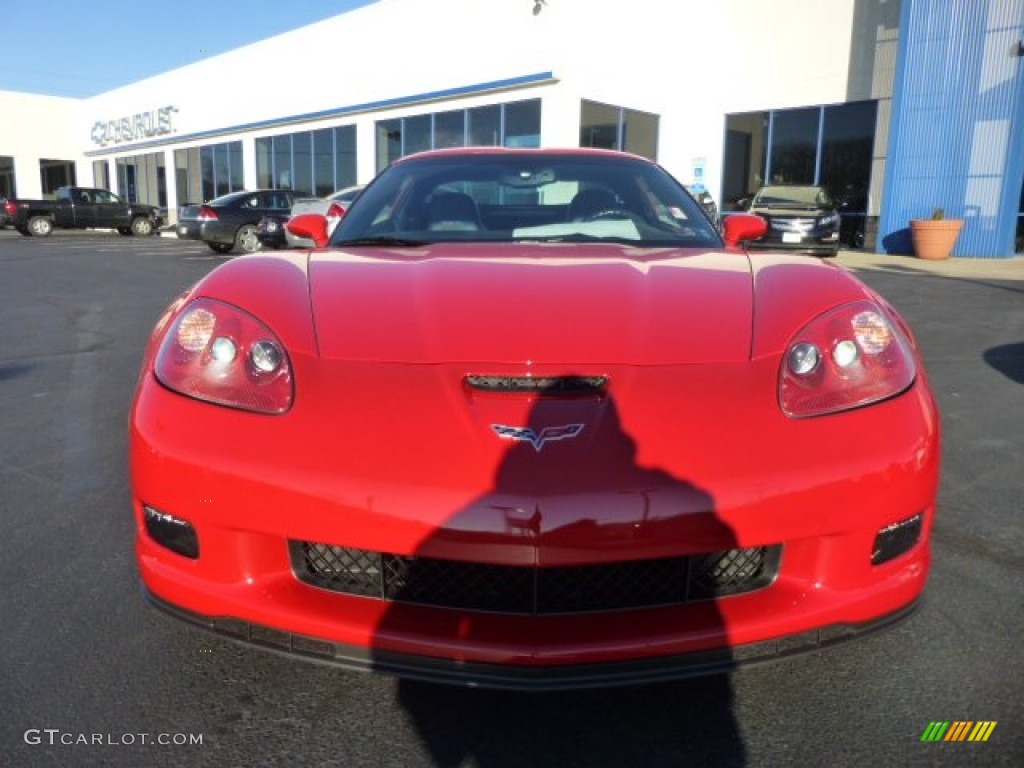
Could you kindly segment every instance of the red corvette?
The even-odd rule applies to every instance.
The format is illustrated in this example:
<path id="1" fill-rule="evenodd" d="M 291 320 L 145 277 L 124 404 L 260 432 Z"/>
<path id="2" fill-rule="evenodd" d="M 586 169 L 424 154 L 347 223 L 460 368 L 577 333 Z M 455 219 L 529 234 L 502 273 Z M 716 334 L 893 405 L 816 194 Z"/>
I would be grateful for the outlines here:
<path id="1" fill-rule="evenodd" d="M 322 246 L 312 251 L 247 255 L 220 266 L 171 305 L 158 323 L 145 357 L 131 417 L 131 467 L 138 563 L 149 600 L 178 618 L 268 649 L 421 679 L 532 689 L 623 684 L 712 672 L 822 646 L 890 623 L 910 613 L 926 582 L 939 469 L 939 420 L 918 350 L 907 325 L 887 302 L 838 266 L 801 256 L 746 253 L 741 242 L 764 234 L 763 220 L 742 214 L 727 218 L 724 238 L 681 185 L 654 163 L 630 155 L 590 150 L 514 150 L 488 148 L 428 152 L 395 162 L 365 190 L 327 241 L 325 219 L 297 216 L 288 226 Z"/>

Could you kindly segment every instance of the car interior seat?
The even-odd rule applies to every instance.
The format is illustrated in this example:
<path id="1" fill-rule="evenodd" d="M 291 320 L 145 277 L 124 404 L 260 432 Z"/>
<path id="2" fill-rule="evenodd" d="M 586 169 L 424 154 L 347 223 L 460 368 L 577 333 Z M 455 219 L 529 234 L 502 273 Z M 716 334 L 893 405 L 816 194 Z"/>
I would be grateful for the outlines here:
<path id="1" fill-rule="evenodd" d="M 479 231 L 482 227 L 478 209 L 474 199 L 467 194 L 452 192 L 442 192 L 434 195 L 430 201 L 428 211 L 428 229 L 435 231 Z"/>
<path id="2" fill-rule="evenodd" d="M 577 193 L 570 202 L 568 210 L 568 221 L 581 221 L 604 211 L 617 210 L 621 208 L 614 194 L 604 189 L 586 189 Z"/>

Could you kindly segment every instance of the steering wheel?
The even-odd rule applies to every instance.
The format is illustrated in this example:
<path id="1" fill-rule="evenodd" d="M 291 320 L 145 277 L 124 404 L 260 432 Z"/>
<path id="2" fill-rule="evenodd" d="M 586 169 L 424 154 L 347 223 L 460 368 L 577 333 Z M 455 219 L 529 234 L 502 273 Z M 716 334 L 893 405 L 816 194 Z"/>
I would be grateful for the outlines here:
<path id="1" fill-rule="evenodd" d="M 605 209 L 586 216 L 582 218 L 582 222 L 593 222 L 608 219 L 621 219 L 634 220 L 634 214 L 624 209 Z"/>

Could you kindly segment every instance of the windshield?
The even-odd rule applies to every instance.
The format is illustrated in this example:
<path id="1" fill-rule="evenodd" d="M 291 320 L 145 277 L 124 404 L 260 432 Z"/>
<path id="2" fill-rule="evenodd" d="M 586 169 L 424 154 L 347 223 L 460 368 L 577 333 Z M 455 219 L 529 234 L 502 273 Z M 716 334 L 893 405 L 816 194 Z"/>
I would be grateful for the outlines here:
<path id="1" fill-rule="evenodd" d="M 819 207 L 833 207 L 833 201 L 827 192 L 823 188 L 815 186 L 769 186 L 760 189 L 753 201 L 753 206 L 785 206 L 789 205 Z"/>
<path id="2" fill-rule="evenodd" d="M 654 164 L 629 156 L 580 154 L 522 150 L 505 152 L 432 154 L 400 160 L 386 170 L 358 197 L 333 234 L 331 245 L 407 244 L 447 242 L 618 242 L 644 247 L 721 247 L 720 236 L 703 211 L 678 182 Z"/>

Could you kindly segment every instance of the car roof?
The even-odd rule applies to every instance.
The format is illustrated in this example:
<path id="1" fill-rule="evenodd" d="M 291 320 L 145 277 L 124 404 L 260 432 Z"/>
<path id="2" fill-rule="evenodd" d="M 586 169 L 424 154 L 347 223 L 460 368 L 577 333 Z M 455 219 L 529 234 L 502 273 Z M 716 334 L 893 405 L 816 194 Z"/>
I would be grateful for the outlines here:
<path id="1" fill-rule="evenodd" d="M 649 163 L 654 163 L 650 159 L 639 155 L 613 150 L 575 147 L 561 148 L 515 148 L 492 146 L 483 146 L 479 147 L 464 147 L 430 150 L 404 156 L 396 160 L 395 164 L 412 160 L 447 157 L 514 156 L 532 157 L 543 156 L 558 156 L 597 157 L 639 160 Z"/>

